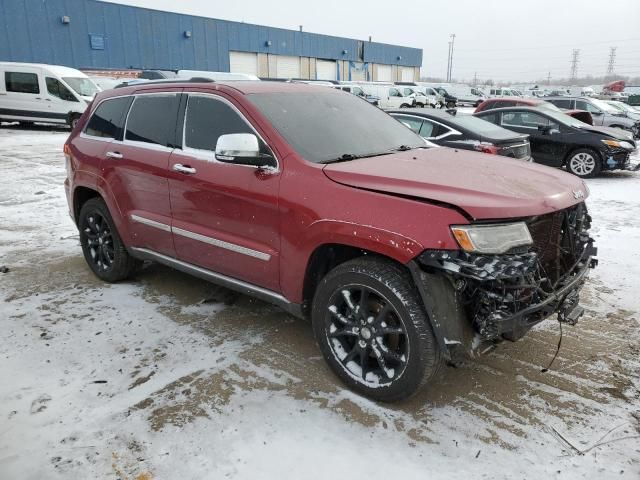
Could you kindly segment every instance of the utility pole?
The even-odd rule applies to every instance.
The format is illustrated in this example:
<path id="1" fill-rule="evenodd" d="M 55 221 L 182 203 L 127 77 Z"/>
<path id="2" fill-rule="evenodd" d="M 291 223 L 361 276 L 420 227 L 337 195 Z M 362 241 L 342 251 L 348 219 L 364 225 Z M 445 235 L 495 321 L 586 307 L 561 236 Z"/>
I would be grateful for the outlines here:
<path id="1" fill-rule="evenodd" d="M 475 88 L 477 85 L 477 72 L 474 72 L 474 79 L 473 84 Z"/>
<path id="2" fill-rule="evenodd" d="M 454 33 L 455 34 L 450 34 L 451 41 L 450 42 L 450 48 L 449 63 L 447 79 L 450 82 L 452 79 L 452 71 L 453 59 L 454 45 L 456 34 Z"/>
<path id="3" fill-rule="evenodd" d="M 577 76 L 577 71 L 579 60 L 580 49 L 573 49 L 572 55 L 571 68 L 570 80 L 576 80 Z"/>
<path id="4" fill-rule="evenodd" d="M 615 60 L 617 47 L 610 47 L 609 59 L 608 64 L 607 71 L 607 75 L 614 75 Z"/>
<path id="5" fill-rule="evenodd" d="M 449 41 L 448 44 L 448 49 L 447 68 L 445 77 L 447 82 L 449 81 L 450 62 L 451 60 L 451 41 Z"/>
<path id="6" fill-rule="evenodd" d="M 547 80 L 547 85 L 550 85 L 551 75 L 550 71 L 549 73 L 548 71 Z"/>

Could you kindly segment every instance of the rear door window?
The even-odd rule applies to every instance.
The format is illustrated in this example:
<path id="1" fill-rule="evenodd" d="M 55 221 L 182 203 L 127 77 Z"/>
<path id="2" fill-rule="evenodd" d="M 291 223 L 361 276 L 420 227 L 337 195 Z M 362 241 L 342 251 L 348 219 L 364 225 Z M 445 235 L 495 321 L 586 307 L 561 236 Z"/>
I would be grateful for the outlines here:
<path id="1" fill-rule="evenodd" d="M 6 91 L 9 92 L 33 94 L 39 94 L 40 90 L 38 80 L 38 75 L 34 73 L 16 72 L 5 72 L 5 77 Z"/>
<path id="2" fill-rule="evenodd" d="M 105 100 L 98 106 L 87 124 L 84 133 L 95 137 L 110 138 L 118 140 L 122 139 L 122 132 L 127 111 L 132 101 L 133 97 L 121 97 Z"/>
<path id="3" fill-rule="evenodd" d="M 187 148 L 214 151 L 219 137 L 226 134 L 245 133 L 255 133 L 242 117 L 228 104 L 213 97 L 205 96 L 191 95 L 188 100 L 186 114 L 184 133 L 184 143 Z"/>
<path id="4" fill-rule="evenodd" d="M 180 98 L 179 94 L 152 94 L 136 96 L 126 122 L 125 140 L 159 145 L 172 148 L 176 143 L 176 130 L 177 114 Z"/>
<path id="5" fill-rule="evenodd" d="M 550 99 L 552 100 L 547 100 L 551 103 L 562 109 L 569 109 L 573 108 L 572 105 L 572 100 L 568 99 Z"/>

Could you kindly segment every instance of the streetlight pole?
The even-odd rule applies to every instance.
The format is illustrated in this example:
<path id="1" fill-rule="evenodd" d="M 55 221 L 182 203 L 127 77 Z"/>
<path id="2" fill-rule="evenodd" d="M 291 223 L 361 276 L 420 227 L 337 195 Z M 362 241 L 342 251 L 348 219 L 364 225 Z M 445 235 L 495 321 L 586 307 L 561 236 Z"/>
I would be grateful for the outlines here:
<path id="1" fill-rule="evenodd" d="M 450 66 L 451 56 L 451 41 L 449 41 L 448 44 L 448 56 L 447 61 L 446 80 L 448 83 L 449 79 Z"/>
<path id="2" fill-rule="evenodd" d="M 456 34 L 454 33 L 455 34 L 450 34 L 451 41 L 450 42 L 450 56 L 449 61 L 448 74 L 447 78 L 449 82 L 452 80 L 452 71 L 453 59 L 454 45 Z"/>

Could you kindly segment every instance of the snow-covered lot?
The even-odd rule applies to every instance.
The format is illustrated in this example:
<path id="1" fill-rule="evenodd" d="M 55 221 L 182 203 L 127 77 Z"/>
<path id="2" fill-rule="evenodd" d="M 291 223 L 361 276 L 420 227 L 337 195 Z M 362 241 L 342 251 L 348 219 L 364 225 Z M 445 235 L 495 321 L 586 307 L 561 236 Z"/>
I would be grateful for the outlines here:
<path id="1" fill-rule="evenodd" d="M 559 332 L 557 321 L 545 321 L 520 342 L 504 344 L 478 362 L 444 370 L 434 385 L 403 404 L 381 405 L 362 398 L 343 388 L 322 360 L 308 324 L 288 316 L 280 310 L 157 265 L 146 266 L 132 282 L 110 285 L 97 281 L 83 261 L 75 227 L 68 216 L 62 183 L 65 173 L 61 148 L 68 132 L 54 129 L 26 130 L 0 127 L 0 263 L 10 270 L 0 274 L 0 479 L 172 479 L 381 478 L 595 478 L 638 479 L 640 470 L 640 173 L 616 172 L 588 181 L 600 266 L 593 271 L 582 299 L 588 312 L 576 327 L 565 327 L 561 351 L 550 372 L 541 372 L 555 353 Z"/>

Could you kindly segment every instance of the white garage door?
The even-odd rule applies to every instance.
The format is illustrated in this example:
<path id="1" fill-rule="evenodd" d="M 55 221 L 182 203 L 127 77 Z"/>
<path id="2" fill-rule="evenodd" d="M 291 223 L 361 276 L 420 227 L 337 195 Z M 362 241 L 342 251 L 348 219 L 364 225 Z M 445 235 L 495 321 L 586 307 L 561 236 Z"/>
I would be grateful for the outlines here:
<path id="1" fill-rule="evenodd" d="M 258 75 L 258 62 L 256 53 L 236 52 L 230 52 L 230 73 L 238 73 Z"/>
<path id="2" fill-rule="evenodd" d="M 317 60 L 316 65 L 316 78 L 319 80 L 336 80 L 337 70 L 335 61 Z"/>
<path id="3" fill-rule="evenodd" d="M 393 81 L 392 76 L 392 69 L 390 65 L 378 65 L 377 68 L 377 81 L 382 81 L 389 82 Z"/>
<path id="4" fill-rule="evenodd" d="M 300 57 L 288 56 L 277 56 L 276 69 L 276 76 L 279 78 L 300 78 Z"/>
<path id="5" fill-rule="evenodd" d="M 404 82 L 412 82 L 415 80 L 414 77 L 414 69 L 412 68 L 402 68 L 401 73 L 401 80 Z"/>

